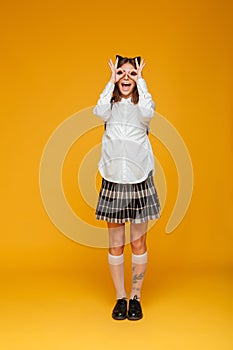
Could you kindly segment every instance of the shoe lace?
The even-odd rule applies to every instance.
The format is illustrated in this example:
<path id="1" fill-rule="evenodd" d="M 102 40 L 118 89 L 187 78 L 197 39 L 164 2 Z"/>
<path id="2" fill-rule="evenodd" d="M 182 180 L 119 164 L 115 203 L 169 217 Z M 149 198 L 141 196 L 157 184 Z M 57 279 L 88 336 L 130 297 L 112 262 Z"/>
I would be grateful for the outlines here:
<path id="1" fill-rule="evenodd" d="M 125 306 L 125 302 L 126 298 L 121 298 L 123 299 L 119 299 L 118 302 L 118 308 L 120 311 L 124 310 Z"/>
<path id="2" fill-rule="evenodd" d="M 138 299 L 137 295 L 134 295 L 133 299 L 131 301 L 131 310 L 134 311 L 141 311 L 141 308 L 140 303 Z"/>

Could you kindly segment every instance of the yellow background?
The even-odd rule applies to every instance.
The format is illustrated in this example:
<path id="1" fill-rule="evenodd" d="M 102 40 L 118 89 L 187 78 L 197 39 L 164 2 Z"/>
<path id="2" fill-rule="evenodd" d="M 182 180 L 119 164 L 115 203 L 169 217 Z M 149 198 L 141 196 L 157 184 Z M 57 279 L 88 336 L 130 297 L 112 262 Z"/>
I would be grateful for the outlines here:
<path id="1" fill-rule="evenodd" d="M 109 2 L 105 1 L 94 2 L 62 1 L 13 1 L 2 3 L 1 10 L 1 221 L 0 263 L 2 278 L 1 294 L 0 343 L 2 349 L 116 349 L 123 347 L 154 349 L 230 349 L 232 318 L 232 197 L 233 193 L 232 130 L 232 41 L 233 27 L 232 14 L 233 6 L 231 1 L 202 0 Z M 166 175 L 168 194 L 162 217 L 148 234 L 149 263 L 143 289 L 143 305 L 145 317 L 139 322 L 115 322 L 110 318 L 115 296 L 107 265 L 106 250 L 78 244 L 68 239 L 55 228 L 46 213 L 41 200 L 39 185 L 39 166 L 44 147 L 55 128 L 74 113 L 95 104 L 110 75 L 107 62 L 110 57 L 114 59 L 116 53 L 125 56 L 141 55 L 146 61 L 144 76 L 157 106 L 157 111 L 167 118 L 181 134 L 189 150 L 194 170 L 194 190 L 189 210 L 178 228 L 169 235 L 165 235 L 165 227 L 172 210 L 177 193 L 177 175 L 175 167 L 164 147 L 157 141 L 156 154 Z M 126 246 L 127 279 L 126 286 L 130 290 L 130 249 Z M 76 171 L 71 161 L 66 167 L 66 174 Z"/>

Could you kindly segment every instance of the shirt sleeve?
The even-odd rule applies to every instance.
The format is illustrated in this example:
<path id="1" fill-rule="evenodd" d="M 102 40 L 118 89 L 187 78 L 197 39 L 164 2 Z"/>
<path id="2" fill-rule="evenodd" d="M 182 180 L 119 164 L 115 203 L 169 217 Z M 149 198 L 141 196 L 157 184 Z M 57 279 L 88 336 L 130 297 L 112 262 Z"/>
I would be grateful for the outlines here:
<path id="1" fill-rule="evenodd" d="M 109 118 L 111 114 L 111 101 L 112 95 L 115 85 L 115 84 L 110 81 L 109 81 L 105 87 L 103 91 L 100 95 L 99 99 L 96 106 L 94 107 L 93 112 L 96 115 L 105 121 L 107 121 Z"/>
<path id="2" fill-rule="evenodd" d="M 143 78 L 139 78 L 137 81 L 137 85 L 139 96 L 138 106 L 141 112 L 143 119 L 145 122 L 149 122 L 152 117 L 153 117 L 156 106 L 153 100 L 151 95 L 148 91 L 146 83 L 144 79 Z"/>

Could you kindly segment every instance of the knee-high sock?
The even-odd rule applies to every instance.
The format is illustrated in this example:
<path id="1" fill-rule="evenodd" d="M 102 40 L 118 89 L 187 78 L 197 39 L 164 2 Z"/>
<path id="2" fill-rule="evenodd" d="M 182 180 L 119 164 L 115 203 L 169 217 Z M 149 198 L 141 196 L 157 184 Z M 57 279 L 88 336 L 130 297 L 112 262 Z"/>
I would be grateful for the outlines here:
<path id="1" fill-rule="evenodd" d="M 132 253 L 132 289 L 130 295 L 130 299 L 133 299 L 136 294 L 138 300 L 140 300 L 142 284 L 144 279 L 144 275 L 145 275 L 148 258 L 148 255 L 147 250 L 145 253 L 140 255 L 136 255 Z"/>
<path id="2" fill-rule="evenodd" d="M 124 252 L 122 255 L 118 256 L 110 255 L 112 254 L 108 253 L 108 260 L 111 274 L 114 284 L 116 291 L 116 299 L 119 299 L 127 296 L 126 295 L 124 284 Z"/>

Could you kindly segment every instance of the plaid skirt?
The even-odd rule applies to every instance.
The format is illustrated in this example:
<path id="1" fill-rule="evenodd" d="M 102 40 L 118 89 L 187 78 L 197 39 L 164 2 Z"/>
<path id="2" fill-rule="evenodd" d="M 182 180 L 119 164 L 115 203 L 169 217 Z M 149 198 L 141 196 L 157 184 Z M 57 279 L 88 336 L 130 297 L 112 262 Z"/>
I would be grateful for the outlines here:
<path id="1" fill-rule="evenodd" d="M 95 214 L 96 214 L 96 219 L 114 223 L 126 223 L 124 222 L 140 223 L 156 219 L 160 217 L 160 204 L 153 178 L 153 174 L 152 170 L 149 174 L 147 179 L 142 182 L 134 184 L 121 184 L 108 181 L 103 178 Z"/>

